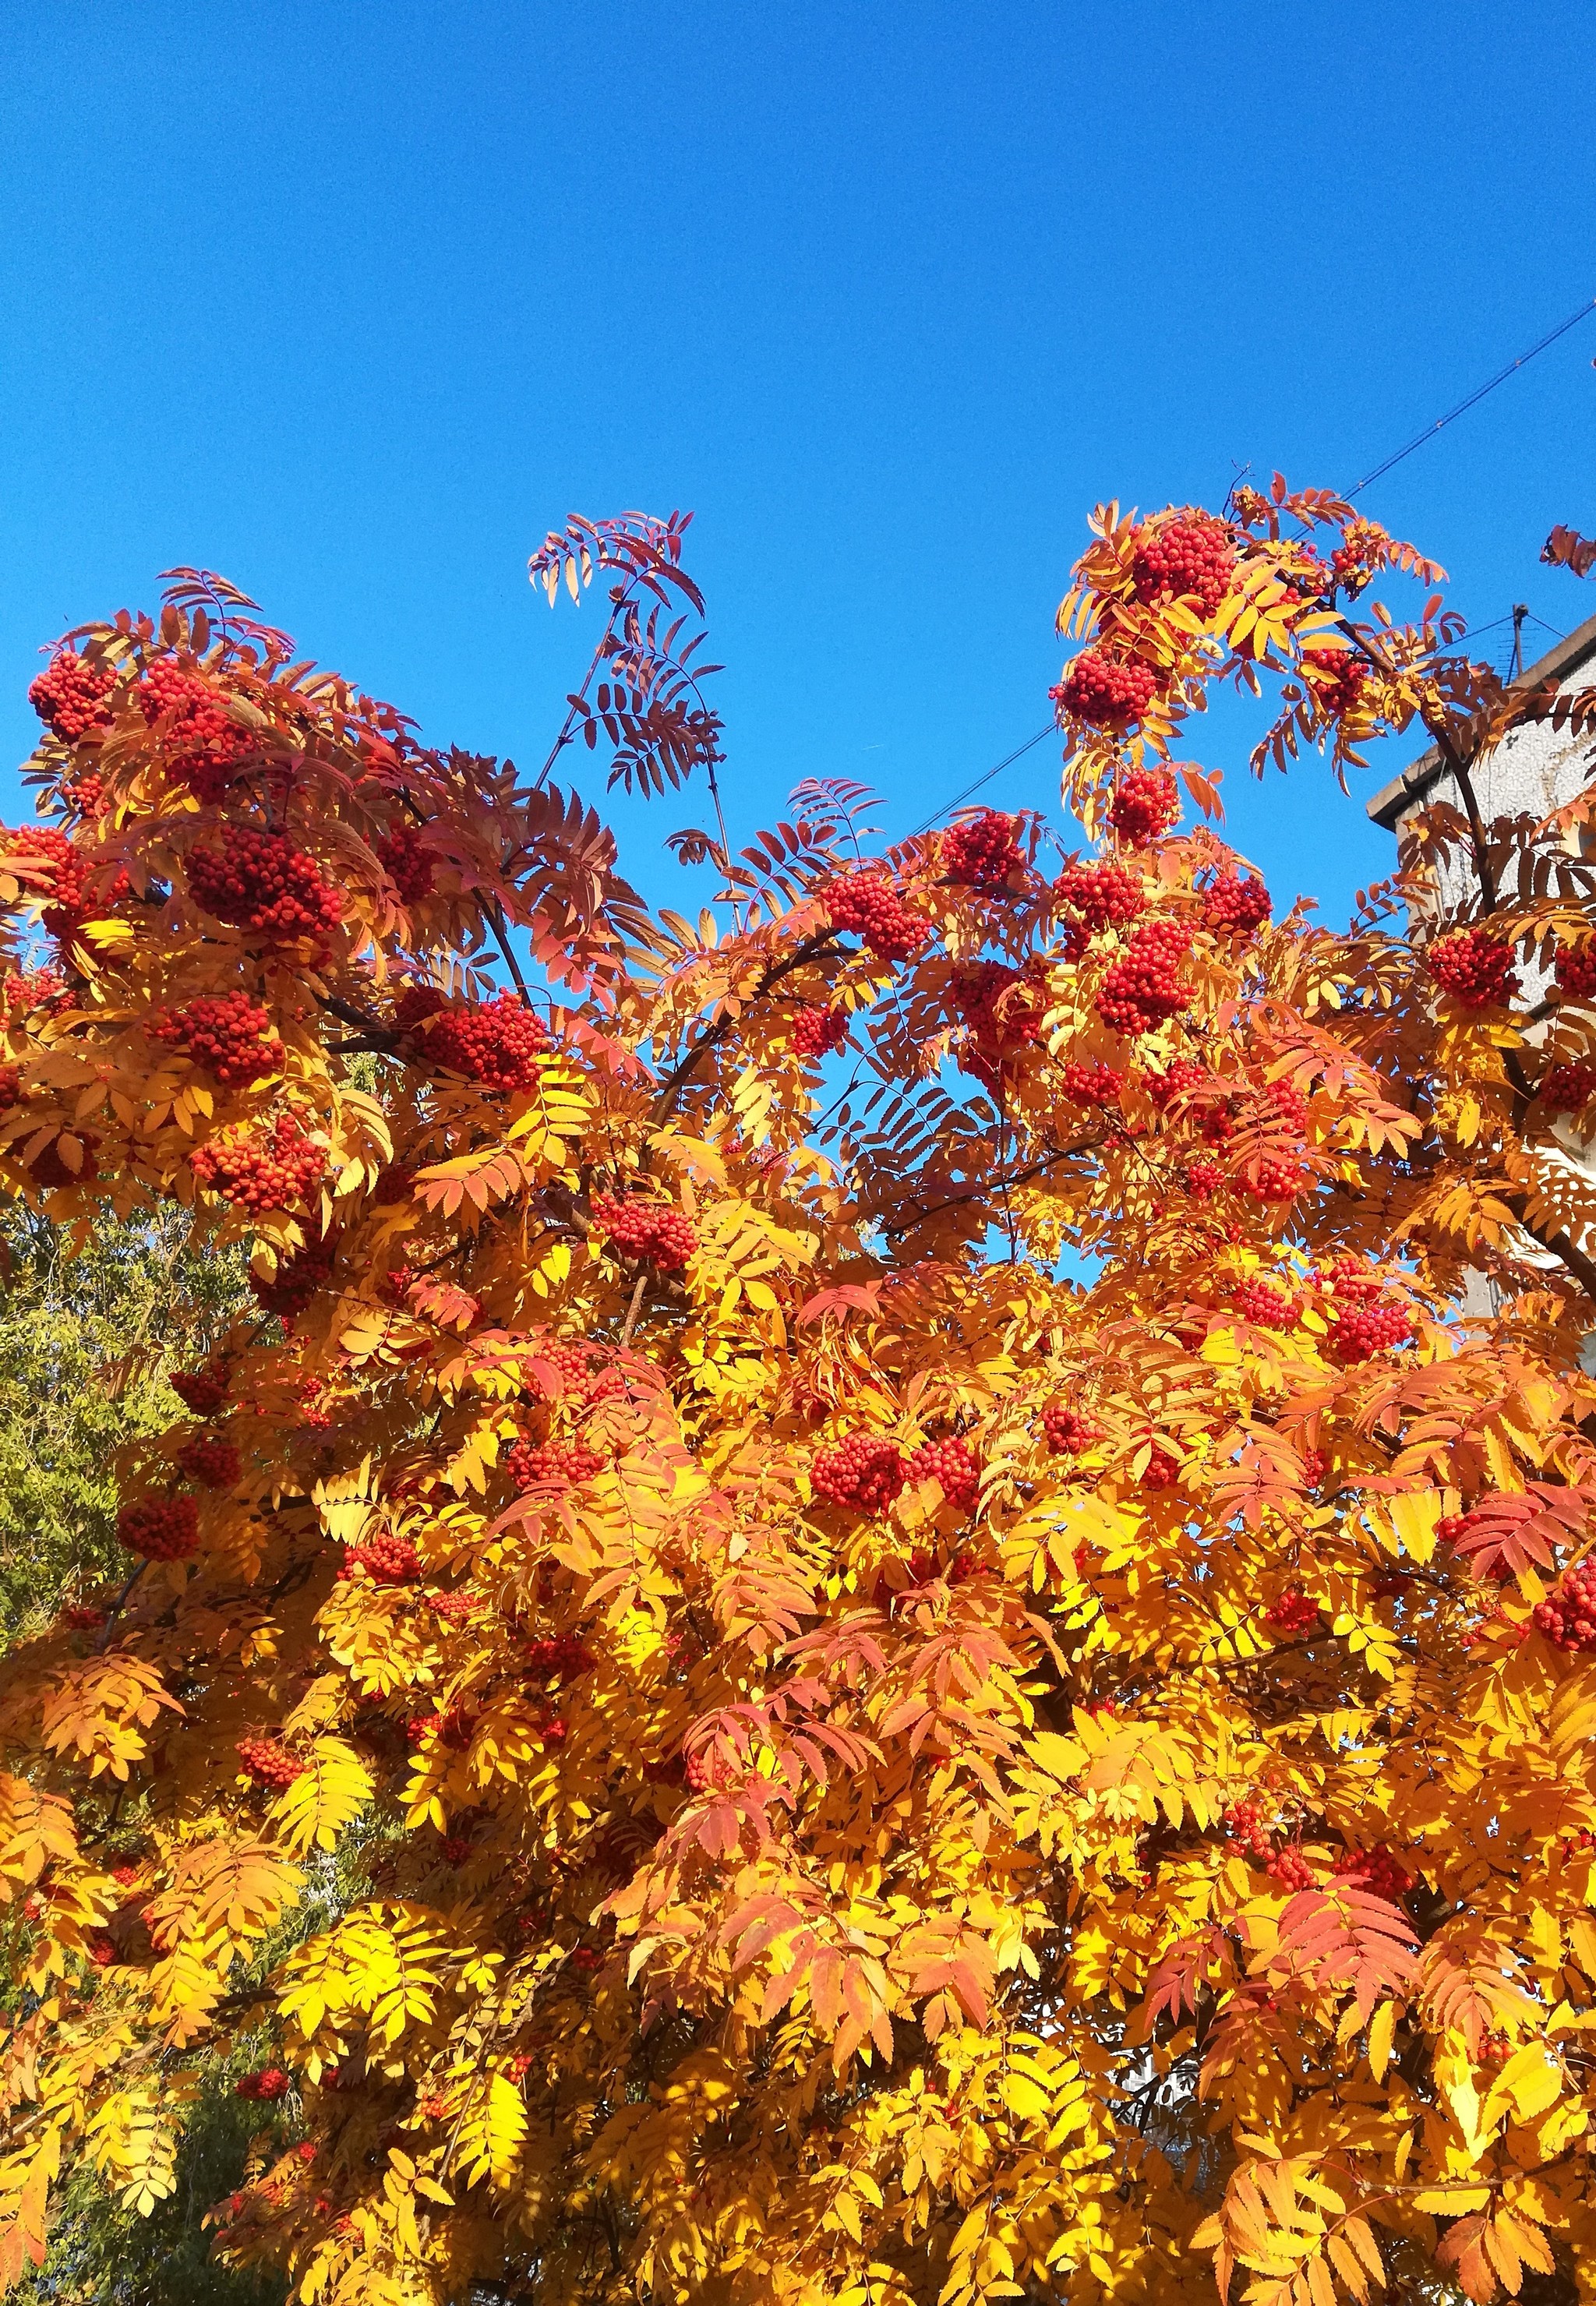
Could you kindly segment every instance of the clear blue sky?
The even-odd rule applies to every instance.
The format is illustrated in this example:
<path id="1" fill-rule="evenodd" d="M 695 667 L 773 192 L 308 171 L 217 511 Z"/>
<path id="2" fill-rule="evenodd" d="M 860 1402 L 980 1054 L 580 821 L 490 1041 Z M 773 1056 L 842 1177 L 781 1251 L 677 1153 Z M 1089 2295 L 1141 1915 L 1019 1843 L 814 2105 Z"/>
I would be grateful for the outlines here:
<path id="1" fill-rule="evenodd" d="M 430 738 L 537 759 L 592 643 L 593 608 L 552 615 L 525 583 L 526 553 L 568 509 L 696 508 L 696 565 L 710 596 L 734 831 L 767 822 L 806 773 L 874 780 L 900 832 L 1043 723 L 1059 656 L 1050 620 L 1094 500 L 1219 500 L 1237 466 L 1344 486 L 1596 291 L 1588 129 L 1596 71 L 1589 6 L 939 5 L 377 4 L 38 5 L 0 7 L 0 750 L 9 769 L 34 739 L 24 694 L 41 643 L 81 617 L 153 599 L 159 568 L 184 560 L 225 570 L 313 653 L 418 715 Z M 1596 589 L 1535 561 L 1554 521 L 1596 531 L 1594 318 L 1370 492 L 1369 509 L 1440 557 L 1478 623 L 1520 600 L 1565 630 L 1596 606 Z M 1310 890 L 1334 916 L 1390 852 L 1320 768 L 1250 790 L 1242 722 L 1227 712 L 1199 727 L 1191 756 L 1227 766 L 1233 835 L 1265 865 L 1277 897 Z M 708 813 L 702 794 L 620 812 L 632 868 L 659 891 L 661 836 Z M 1007 804 L 1057 805 L 1051 745 L 991 788 Z"/>

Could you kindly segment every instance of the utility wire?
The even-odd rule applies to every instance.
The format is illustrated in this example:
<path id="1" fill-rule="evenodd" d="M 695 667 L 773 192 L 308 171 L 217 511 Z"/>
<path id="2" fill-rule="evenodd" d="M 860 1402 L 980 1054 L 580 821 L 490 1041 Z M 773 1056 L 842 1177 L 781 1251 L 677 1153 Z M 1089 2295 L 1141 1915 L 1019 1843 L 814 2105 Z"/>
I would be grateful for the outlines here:
<path id="1" fill-rule="evenodd" d="M 1057 722 L 1051 721 L 966 788 L 934 810 L 933 814 L 912 830 L 911 838 L 926 830 L 946 811 L 957 807 L 1046 739 L 1057 731 Z"/>

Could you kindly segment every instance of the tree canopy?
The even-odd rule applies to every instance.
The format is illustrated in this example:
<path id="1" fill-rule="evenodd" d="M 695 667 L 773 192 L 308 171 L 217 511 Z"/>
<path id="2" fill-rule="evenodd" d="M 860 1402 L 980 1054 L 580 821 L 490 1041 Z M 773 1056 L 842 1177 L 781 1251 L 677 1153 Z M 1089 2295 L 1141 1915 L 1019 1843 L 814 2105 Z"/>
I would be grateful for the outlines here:
<path id="1" fill-rule="evenodd" d="M 226 2086 L 253 2123 L 244 2171 L 208 2215 L 218 2257 L 329 2304 L 970 2306 L 1007 2298 L 1311 2306 L 1395 2295 L 1567 2298 L 1596 2239 L 1587 2148 L 1596 2003 L 1596 1386 L 1580 1355 L 1596 1318 L 1596 1180 L 1576 1157 L 1596 1075 L 1591 793 L 1536 824 L 1485 823 L 1472 771 L 1526 718 L 1583 732 L 1596 697 L 1512 693 L 1464 652 L 1435 568 L 1330 493 L 1276 484 L 1207 510 L 1098 511 L 1061 612 L 1064 825 L 985 808 L 883 847 L 859 788 L 815 780 L 746 846 L 727 837 L 684 518 L 572 522 L 533 557 L 534 579 L 604 602 L 600 643 L 542 774 L 425 742 L 401 713 L 308 662 L 218 577 L 175 571 L 161 610 L 80 627 L 37 680 L 38 823 L 4 835 L 0 1179 L 70 1260 L 108 1238 L 184 1243 L 173 1323 L 194 1357 L 112 1436 L 122 1560 L 0 1666 L 0 1884 L 13 1981 L 0 2062 L 0 2276 L 42 2262 L 56 2201 L 96 2184 L 139 2216 L 174 2200 L 185 2126 Z M 1378 739 L 1427 728 L 1452 779 L 1345 930 L 1287 914 L 1220 835 L 1218 777 L 1184 758 L 1217 684 L 1257 700 L 1256 768 L 1361 770 Z M 670 836 L 701 906 L 651 907 L 563 770 L 576 746 L 654 796 L 702 781 L 715 824 Z"/>

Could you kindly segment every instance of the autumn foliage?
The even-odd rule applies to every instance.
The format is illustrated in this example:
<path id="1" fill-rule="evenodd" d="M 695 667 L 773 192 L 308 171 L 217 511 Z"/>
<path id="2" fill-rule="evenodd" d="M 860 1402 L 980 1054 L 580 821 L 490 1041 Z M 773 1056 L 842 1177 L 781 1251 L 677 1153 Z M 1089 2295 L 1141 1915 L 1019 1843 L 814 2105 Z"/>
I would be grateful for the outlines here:
<path id="1" fill-rule="evenodd" d="M 1596 942 L 1584 796 L 1535 829 L 1482 822 L 1470 769 L 1525 717 L 1588 725 L 1590 699 L 1511 695 L 1463 654 L 1427 564 L 1330 495 L 1277 486 L 1140 518 L 1101 509 L 1062 611 L 1063 791 L 1080 835 L 992 809 L 882 848 L 856 789 L 813 784 L 747 847 L 689 828 L 672 846 L 709 883 L 693 918 L 644 903 L 598 816 L 565 787 L 422 740 L 403 715 L 305 662 L 218 579 L 180 573 L 160 613 L 81 628 L 38 679 L 39 823 L 6 836 L 4 1183 L 69 1228 L 177 1201 L 203 1242 L 249 1244 L 254 1302 L 206 1366 L 179 1373 L 180 1417 L 119 1465 L 127 1584 L 74 1601 L 0 1678 L 0 1866 L 14 1981 L 0 2065 L 0 2271 L 13 2279 L 46 2250 L 57 2181 L 81 2165 L 135 2207 L 171 2192 L 187 2110 L 208 2088 L 260 2103 L 246 2178 L 209 2213 L 219 2256 L 281 2268 L 303 2301 L 961 2306 L 1013 2298 L 1327 2306 L 1376 2295 L 1565 2296 L 1596 2257 L 1588 2146 L 1596 2000 L 1596 1388 L 1579 1354 L 1596 1318 L 1596 1191 L 1568 1123 L 1596 1082 Z M 1259 700 L 1259 767 L 1325 755 L 1344 779 L 1378 738 L 1423 724 L 1455 771 L 1385 885 L 1340 932 L 1274 897 L 1217 833 L 1218 777 L 1182 758 L 1215 683 Z M 551 536 L 533 568 L 553 594 L 609 587 L 602 636 L 563 731 L 644 791 L 720 781 L 681 522 L 627 518 Z"/>

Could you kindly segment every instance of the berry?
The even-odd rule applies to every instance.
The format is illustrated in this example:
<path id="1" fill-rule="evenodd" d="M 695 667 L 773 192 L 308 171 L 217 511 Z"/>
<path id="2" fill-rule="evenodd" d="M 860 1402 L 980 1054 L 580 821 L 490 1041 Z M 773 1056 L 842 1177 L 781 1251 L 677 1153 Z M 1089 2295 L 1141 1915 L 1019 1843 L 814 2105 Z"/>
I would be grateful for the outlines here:
<path id="1" fill-rule="evenodd" d="M 72 1003 L 64 977 L 54 966 L 36 970 L 7 972 L 0 981 L 0 999 L 7 1015 L 14 1017 L 42 1009 L 52 1014 Z"/>
<path id="2" fill-rule="evenodd" d="M 70 1603 L 62 1610 L 62 1622 L 73 1631 L 91 1631 L 99 1629 L 106 1623 L 107 1616 L 105 1610 L 95 1605 L 83 1603 Z"/>
<path id="3" fill-rule="evenodd" d="M 1275 1632 L 1288 1636 L 1299 1635 L 1318 1627 L 1320 1614 L 1319 1605 L 1296 1587 L 1289 1587 L 1279 1595 L 1265 1612 L 1264 1622 Z"/>
<path id="4" fill-rule="evenodd" d="M 1463 1008 L 1472 1010 L 1506 1005 L 1520 988 L 1512 967 L 1513 947 L 1491 935 L 1487 927 L 1480 926 L 1438 938 L 1429 948 L 1425 961 L 1433 981 Z"/>
<path id="5" fill-rule="evenodd" d="M 539 1078 L 538 1059 L 549 1050 L 549 1035 L 540 1017 L 516 996 L 503 993 L 488 1003 L 447 1002 L 430 986 L 414 986 L 405 989 L 395 1009 L 401 1027 L 420 1029 L 420 1046 L 430 1060 L 495 1092 L 519 1093 L 536 1087 Z"/>
<path id="6" fill-rule="evenodd" d="M 795 1052 L 806 1058 L 817 1058 L 837 1048 L 847 1038 L 849 1028 L 849 1012 L 838 1008 L 821 1008 L 807 1005 L 798 1008 L 793 1020 L 792 1040 Z"/>
<path id="7" fill-rule="evenodd" d="M 1213 617 L 1228 592 L 1236 565 L 1233 534 L 1222 522 L 1201 517 L 1194 521 L 1179 518 L 1142 531 L 1132 560 L 1132 581 L 1138 600 L 1148 606 L 1169 599 L 1194 599 L 1205 616 Z"/>
<path id="8" fill-rule="evenodd" d="M 371 1200 L 374 1205 L 381 1207 L 397 1206 L 408 1202 L 413 1197 L 414 1173 L 410 1167 L 395 1163 L 382 1170 L 371 1191 Z"/>
<path id="9" fill-rule="evenodd" d="M 1088 930 L 1094 934 L 1109 927 L 1128 925 L 1145 910 L 1147 899 L 1140 875 L 1128 867 L 1106 861 L 1091 864 L 1076 863 L 1067 867 L 1054 885 L 1054 899 L 1075 913 Z"/>
<path id="10" fill-rule="evenodd" d="M 1355 598 L 1387 562 L 1389 542 L 1385 532 L 1376 525 L 1358 518 L 1348 523 L 1343 534 L 1343 542 L 1332 555 L 1330 568 L 1334 582 Z"/>
<path id="11" fill-rule="evenodd" d="M 1541 1082 L 1538 1094 L 1544 1109 L 1553 1113 L 1573 1113 L 1581 1111 L 1596 1093 L 1596 1067 L 1580 1063 L 1567 1063 L 1551 1067 Z"/>
<path id="12" fill-rule="evenodd" d="M 1299 1163 L 1281 1157 L 1266 1156 L 1259 1160 L 1255 1175 L 1244 1181 L 1249 1191 L 1263 1202 L 1283 1202 L 1292 1200 L 1302 1191 L 1305 1181 L 1304 1174 Z"/>
<path id="13" fill-rule="evenodd" d="M 88 1951 L 90 1960 L 97 1969 L 105 1969 L 115 1964 L 117 1958 L 114 1942 L 107 1935 L 100 1934 L 90 1939 Z"/>
<path id="14" fill-rule="evenodd" d="M 948 879 L 979 889 L 993 890 L 1003 887 L 1012 872 L 1021 867 L 1024 861 L 1019 846 L 1017 820 L 1003 813 L 986 808 L 956 824 L 941 837 L 941 860 Z"/>
<path id="15" fill-rule="evenodd" d="M 278 1264 L 276 1273 L 269 1280 L 252 1272 L 250 1278 L 251 1292 L 264 1312 L 288 1319 L 303 1311 L 315 1294 L 329 1282 L 337 1256 L 337 1235 L 307 1243 Z"/>
<path id="16" fill-rule="evenodd" d="M 192 1496 L 180 1495 L 164 1499 L 147 1499 L 124 1505 L 118 1513 L 117 1535 L 123 1547 L 149 1561 L 169 1561 L 187 1559 L 198 1551 L 197 1502 Z"/>
<path id="17" fill-rule="evenodd" d="M 1303 683 L 1319 713 L 1327 719 L 1340 719 L 1357 713 L 1362 708 L 1372 670 L 1367 661 L 1349 647 L 1330 646 L 1302 651 L 1300 668 Z"/>
<path id="18" fill-rule="evenodd" d="M 952 995 L 971 1034 L 963 1063 L 966 1070 L 995 1089 L 1002 1066 L 1038 1038 L 1045 996 L 1033 970 L 1021 970 L 994 961 L 986 961 L 954 980 Z"/>
<path id="19" fill-rule="evenodd" d="M 1166 1490 L 1179 1482 L 1181 1468 L 1178 1461 L 1171 1453 L 1155 1445 L 1146 1469 L 1139 1479 L 1142 1490 L 1156 1492 Z"/>
<path id="20" fill-rule="evenodd" d="M 348 1578 L 363 1571 L 375 1583 L 393 1584 L 414 1583 L 422 1575 L 422 1565 L 414 1543 L 388 1533 L 380 1533 L 364 1545 L 345 1547 L 342 1574 Z"/>
<path id="21" fill-rule="evenodd" d="M 1398 1902 L 1413 1889 L 1414 1877 L 1383 1842 L 1361 1850 L 1344 1850 L 1333 1865 L 1334 1876 L 1353 1882 L 1370 1893 L 1394 1904 Z"/>
<path id="22" fill-rule="evenodd" d="M 1328 1341 L 1329 1351 L 1344 1364 L 1365 1362 L 1376 1354 L 1408 1342 L 1413 1335 L 1413 1319 L 1405 1308 L 1393 1302 L 1382 1305 L 1352 1305 L 1336 1308 Z"/>
<path id="23" fill-rule="evenodd" d="M 650 1264 L 661 1272 L 682 1269 L 697 1246 L 696 1229 L 685 1213 L 668 1204 L 643 1200 L 599 1196 L 591 1202 L 591 1221 L 593 1232 L 610 1243 L 619 1256 Z"/>
<path id="24" fill-rule="evenodd" d="M 1190 950 L 1191 931 L 1185 924 L 1157 920 L 1135 932 L 1121 958 L 1106 971 L 1094 1004 L 1100 1019 L 1113 1029 L 1132 1038 L 1147 1032 L 1190 1006 L 1190 994 L 1176 983 L 1174 970 Z"/>
<path id="25" fill-rule="evenodd" d="M 1160 1113 L 1165 1113 L 1174 1101 L 1204 1087 L 1211 1078 L 1202 1065 L 1190 1059 L 1181 1058 L 1175 1060 L 1161 1072 L 1150 1072 L 1143 1076 L 1144 1086 L 1150 1099 Z"/>
<path id="26" fill-rule="evenodd" d="M 115 674 L 110 667 L 90 661 L 68 647 L 59 652 L 44 672 L 38 676 L 28 689 L 29 702 L 55 735 L 67 744 L 76 744 L 90 729 L 108 725 L 111 716 L 107 705 L 115 685 Z"/>
<path id="27" fill-rule="evenodd" d="M 225 1088 L 247 1086 L 282 1069 L 285 1053 L 276 1038 L 266 1038 L 270 1022 L 269 1012 L 240 990 L 218 996 L 199 998 L 181 1008 L 164 1011 L 149 1028 L 151 1038 L 182 1049 L 195 1065 Z"/>
<path id="28" fill-rule="evenodd" d="M 1555 970 L 1558 985 L 1566 999 L 1582 1002 L 1596 1001 L 1596 941 L 1573 950 L 1561 950 L 1556 953 Z"/>
<path id="29" fill-rule="evenodd" d="M 49 900 L 40 916 L 46 932 L 63 941 L 72 938 L 85 919 L 103 915 L 130 894 L 132 883 L 125 870 L 119 871 L 101 895 L 90 893 L 92 853 L 79 849 L 59 827 L 43 826 L 0 832 L 0 853 L 30 860 L 30 880 L 39 867 L 47 869 Z"/>
<path id="30" fill-rule="evenodd" d="M 212 805 L 222 800 L 239 766 L 259 748 L 254 739 L 228 715 L 224 706 L 203 679 L 166 660 L 155 664 L 140 678 L 137 693 L 141 713 L 151 728 L 164 721 L 170 772 L 187 784 L 202 804 Z"/>
<path id="31" fill-rule="evenodd" d="M 183 1470 L 202 1488 L 213 1490 L 233 1489 L 240 1479 L 241 1465 L 238 1448 L 226 1434 L 214 1432 L 199 1435 L 180 1454 L 178 1462 Z"/>
<path id="32" fill-rule="evenodd" d="M 1299 1848 L 1288 1847 L 1272 1852 L 1264 1868 L 1269 1878 L 1281 1887 L 1293 1892 L 1313 1887 L 1316 1877 Z"/>
<path id="33" fill-rule="evenodd" d="M 1230 874 L 1217 880 L 1205 892 L 1203 925 L 1217 934 L 1250 936 L 1271 918 L 1272 903 L 1267 889 L 1259 878 L 1251 875 L 1243 880 Z"/>
<path id="34" fill-rule="evenodd" d="M 1293 1302 L 1272 1285 L 1258 1277 L 1250 1277 L 1240 1283 L 1232 1294 L 1232 1303 L 1243 1319 L 1258 1326 L 1282 1328 L 1289 1325 L 1293 1314 Z"/>
<path id="35" fill-rule="evenodd" d="M 1059 1069 L 1063 1092 L 1071 1102 L 1094 1108 L 1105 1108 L 1117 1102 L 1124 1084 L 1124 1076 L 1101 1061 L 1089 1065 L 1069 1060 Z"/>
<path id="36" fill-rule="evenodd" d="M 189 1166 L 200 1184 L 235 1206 L 258 1212 L 302 1208 L 326 1174 L 326 1150 L 304 1137 L 293 1115 L 280 1115 L 268 1133 L 238 1131 L 211 1140 L 191 1154 Z"/>
<path id="37" fill-rule="evenodd" d="M 473 1851 L 474 1844 L 468 1837 L 452 1836 L 444 1839 L 441 1845 L 440 1855 L 447 1865 L 457 1867 L 467 1862 Z"/>
<path id="38" fill-rule="evenodd" d="M 949 1502 L 967 1511 L 974 1507 L 978 1493 L 980 1468 L 965 1442 L 956 1437 L 923 1444 L 909 1456 L 905 1469 L 909 1482 L 937 1481 Z"/>
<path id="39" fill-rule="evenodd" d="M 526 1676 L 529 1680 L 545 1684 L 556 1679 L 569 1680 L 593 1668 L 595 1659 L 576 1636 L 568 1635 L 556 1637 L 542 1637 L 527 1642 L 525 1652 Z"/>
<path id="40" fill-rule="evenodd" d="M 1385 1284 L 1380 1275 L 1353 1257 L 1349 1256 L 1337 1260 L 1322 1277 L 1326 1284 L 1333 1288 L 1337 1297 L 1351 1302 L 1371 1303 L 1384 1294 Z"/>
<path id="41" fill-rule="evenodd" d="M 284 2070 L 272 2065 L 240 2078 L 235 2086 L 235 2095 L 244 2098 L 266 2101 L 278 2101 L 286 2095 L 290 2087 L 290 2078 Z"/>
<path id="42" fill-rule="evenodd" d="M 868 950 L 881 960 L 896 962 L 909 958 L 926 941 L 929 927 L 923 918 L 906 906 L 883 871 L 866 869 L 829 879 L 816 892 L 826 909 L 833 928 L 858 935 Z"/>
<path id="43" fill-rule="evenodd" d="M 131 1888 L 138 1882 L 140 1868 L 132 1863 L 124 1862 L 115 1866 L 111 1873 L 111 1878 L 121 1888 Z"/>
<path id="44" fill-rule="evenodd" d="M 1158 769 L 1131 769 L 1119 778 L 1109 807 L 1109 821 L 1114 832 L 1133 848 L 1141 848 L 1170 828 L 1180 817 L 1180 802 L 1175 779 L 1169 771 Z"/>
<path id="45" fill-rule="evenodd" d="M 226 1377 L 211 1369 L 196 1371 L 176 1371 L 169 1375 L 168 1383 L 192 1414 L 203 1417 L 212 1416 L 227 1398 L 228 1384 Z"/>
<path id="46" fill-rule="evenodd" d="M 63 1138 L 51 1139 L 27 1164 L 29 1174 L 37 1186 L 46 1191 L 68 1190 L 91 1183 L 98 1174 L 97 1153 L 98 1140 L 87 1132 L 81 1138 L 81 1159 L 75 1171 L 69 1166 L 63 1150 Z"/>
<path id="47" fill-rule="evenodd" d="M 1222 1826 L 1226 1838 L 1236 1842 L 1250 1856 L 1261 1861 L 1268 1858 L 1272 1848 L 1268 1830 L 1264 1822 L 1264 1805 L 1255 1798 L 1228 1806 L 1223 1814 Z"/>
<path id="48" fill-rule="evenodd" d="M 1051 1453 L 1057 1455 L 1076 1455 L 1087 1449 L 1102 1438 L 1102 1428 L 1094 1421 L 1079 1411 L 1061 1402 L 1054 1401 L 1044 1405 L 1041 1414 L 1042 1426 Z"/>
<path id="49" fill-rule="evenodd" d="M 1596 1559 L 1590 1559 L 1565 1571 L 1549 1595 L 1537 1605 L 1532 1615 L 1535 1627 L 1555 1646 L 1571 1652 L 1596 1651 Z"/>
<path id="50" fill-rule="evenodd" d="M 1289 1079 L 1281 1078 L 1267 1084 L 1263 1093 L 1267 1101 L 1283 1118 L 1301 1133 L 1306 1134 L 1310 1115 L 1307 1099 Z"/>
<path id="51" fill-rule="evenodd" d="M 16 1065 L 0 1065 L 0 1112 L 9 1111 L 21 1101 L 22 1094 L 21 1071 Z"/>
<path id="52" fill-rule="evenodd" d="M 1191 1160 L 1183 1173 L 1187 1190 L 1194 1198 L 1202 1200 L 1211 1200 L 1221 1189 L 1225 1183 L 1225 1173 L 1217 1164 L 1206 1158 Z"/>
<path id="53" fill-rule="evenodd" d="M 402 823 L 388 836 L 376 841 L 375 853 L 402 902 L 410 907 L 422 901 L 432 893 L 435 884 L 435 859 L 422 844 L 418 828 Z"/>
<path id="54" fill-rule="evenodd" d="M 811 1479 L 815 1494 L 834 1505 L 868 1514 L 881 1513 L 898 1497 L 904 1485 L 908 1472 L 897 1444 L 879 1436 L 860 1432 L 850 1435 L 837 1446 L 818 1450 L 812 1464 Z"/>
<path id="55" fill-rule="evenodd" d="M 196 903 L 214 918 L 271 942 L 324 935 L 336 927 L 344 916 L 342 893 L 324 881 L 315 859 L 295 847 L 287 834 L 232 826 L 225 850 L 194 849 L 187 859 L 188 885 Z"/>
<path id="56" fill-rule="evenodd" d="M 537 1446 L 524 1439 L 513 1444 L 506 1455 L 506 1471 L 517 1494 L 524 1494 L 534 1487 L 558 1483 L 578 1485 L 590 1480 L 602 1468 L 604 1458 L 577 1442 L 550 1441 Z"/>
<path id="57" fill-rule="evenodd" d="M 260 1786 L 276 1791 L 284 1790 L 308 1769 L 308 1763 L 288 1752 L 279 1741 L 262 1736 L 247 1736 L 237 1742 L 235 1747 L 245 1774 Z"/>
<path id="58" fill-rule="evenodd" d="M 1077 656 L 1050 694 L 1065 714 L 1088 724 L 1120 730 L 1142 717 L 1159 686 L 1152 666 L 1115 658 L 1098 649 Z"/>

